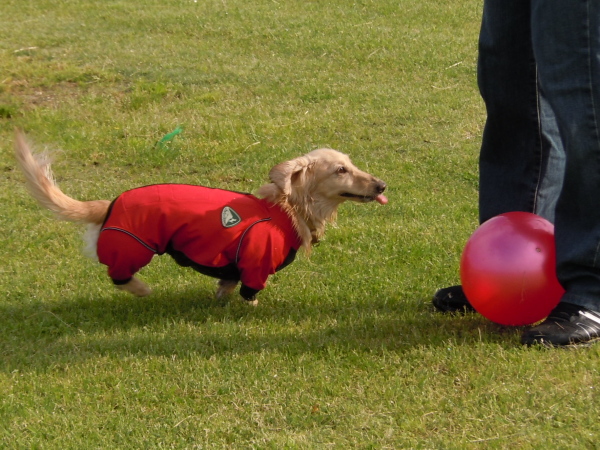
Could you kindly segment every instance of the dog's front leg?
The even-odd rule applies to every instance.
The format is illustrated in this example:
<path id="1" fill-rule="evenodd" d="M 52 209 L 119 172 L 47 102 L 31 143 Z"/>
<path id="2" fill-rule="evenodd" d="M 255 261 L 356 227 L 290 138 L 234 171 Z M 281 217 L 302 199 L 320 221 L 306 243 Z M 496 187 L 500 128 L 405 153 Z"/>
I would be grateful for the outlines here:
<path id="1" fill-rule="evenodd" d="M 238 283 L 237 281 L 231 280 L 226 280 L 220 279 L 218 282 L 218 287 L 215 295 L 218 300 L 232 293 L 235 289 Z M 254 306 L 258 306 L 258 300 L 254 298 L 247 301 L 245 298 L 246 303 Z"/>

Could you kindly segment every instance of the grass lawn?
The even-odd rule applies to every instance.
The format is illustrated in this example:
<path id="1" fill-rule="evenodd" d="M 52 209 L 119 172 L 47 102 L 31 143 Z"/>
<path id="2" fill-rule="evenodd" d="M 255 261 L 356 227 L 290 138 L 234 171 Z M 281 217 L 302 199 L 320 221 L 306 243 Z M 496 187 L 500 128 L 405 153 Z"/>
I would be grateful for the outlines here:
<path id="1" fill-rule="evenodd" d="M 458 263 L 465 241 L 477 225 L 477 156 L 485 114 L 474 79 L 481 0 L 411 1 L 137 0 L 3 0 L 0 10 L 0 324 L 0 448 L 86 449 L 90 448 L 597 448 L 600 437 L 599 346 L 566 351 L 523 348 L 519 343 L 521 329 L 496 326 L 480 316 L 451 317 L 435 314 L 429 301 L 434 290 L 458 282 Z M 222 301 L 213 298 L 215 282 L 160 257 L 140 273 L 155 291 L 142 300 L 114 290 L 102 267 L 81 255 L 80 226 L 55 221 L 28 197 L 12 154 L 13 127 L 22 127 L 34 143 L 55 153 L 54 175 L 65 193 L 80 199 L 111 199 L 127 188 L 160 182 L 194 183 L 251 192 L 266 181 L 270 166 L 324 145 L 348 153 L 357 165 L 387 181 L 389 205 L 342 205 L 337 222 L 309 258 L 300 256 L 293 265 L 271 278 L 255 309 L 235 297 Z M 155 143 L 179 126 L 183 131 L 163 146 Z"/>

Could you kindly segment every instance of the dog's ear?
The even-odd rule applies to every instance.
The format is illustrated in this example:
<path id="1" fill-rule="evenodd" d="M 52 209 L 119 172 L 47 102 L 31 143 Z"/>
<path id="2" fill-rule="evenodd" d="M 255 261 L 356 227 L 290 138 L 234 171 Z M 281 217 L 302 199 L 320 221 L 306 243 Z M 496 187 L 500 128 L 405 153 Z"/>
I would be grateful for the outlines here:
<path id="1" fill-rule="evenodd" d="M 312 161 L 306 156 L 302 156 L 295 159 L 281 163 L 273 167 L 269 173 L 270 180 L 287 196 L 291 195 L 293 185 L 296 184 L 296 180 L 304 176 Z"/>

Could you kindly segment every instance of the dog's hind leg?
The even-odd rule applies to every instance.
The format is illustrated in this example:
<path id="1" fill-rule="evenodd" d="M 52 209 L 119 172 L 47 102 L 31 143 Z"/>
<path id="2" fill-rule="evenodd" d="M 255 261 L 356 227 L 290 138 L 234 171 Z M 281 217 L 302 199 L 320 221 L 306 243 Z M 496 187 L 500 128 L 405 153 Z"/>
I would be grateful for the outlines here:
<path id="1" fill-rule="evenodd" d="M 220 279 L 218 282 L 218 287 L 215 295 L 218 300 L 232 293 L 235 289 L 238 283 L 237 281 L 233 280 L 226 280 Z"/>
<path id="2" fill-rule="evenodd" d="M 149 295 L 151 291 L 145 283 L 133 276 L 142 268 L 150 263 L 156 253 L 140 241 L 131 235 L 116 229 L 105 228 L 101 231 L 98 239 L 97 252 L 99 262 L 108 267 L 108 274 L 118 289 L 123 290 L 137 296 L 141 297 Z"/>
<path id="3" fill-rule="evenodd" d="M 124 284 L 116 285 L 117 289 L 123 290 L 132 294 L 139 297 L 143 297 L 151 294 L 151 289 L 143 282 L 135 277 L 132 277 L 130 281 Z"/>

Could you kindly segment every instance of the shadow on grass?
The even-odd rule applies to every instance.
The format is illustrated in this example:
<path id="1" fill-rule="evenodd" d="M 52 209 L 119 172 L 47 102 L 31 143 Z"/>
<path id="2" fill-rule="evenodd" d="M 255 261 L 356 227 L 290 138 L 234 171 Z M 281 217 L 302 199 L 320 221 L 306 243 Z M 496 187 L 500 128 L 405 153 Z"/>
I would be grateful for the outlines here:
<path id="1" fill-rule="evenodd" d="M 49 305 L 41 301 L 0 306 L 0 371 L 27 370 L 43 370 L 52 366 L 75 363 L 98 357 L 195 356 L 208 358 L 217 355 L 241 355 L 266 351 L 292 355 L 337 351 L 374 353 L 383 352 L 408 352 L 417 347 L 446 347 L 450 345 L 475 345 L 480 342 L 512 346 L 517 329 L 500 327 L 475 314 L 449 316 L 435 313 L 426 299 L 416 303 L 371 299 L 367 306 L 350 302 L 302 303 L 288 300 L 264 302 L 255 308 L 233 296 L 227 300 L 216 300 L 208 290 L 190 290 L 169 295 L 159 292 L 147 298 L 138 298 L 119 293 L 102 299 L 68 299 Z"/>

